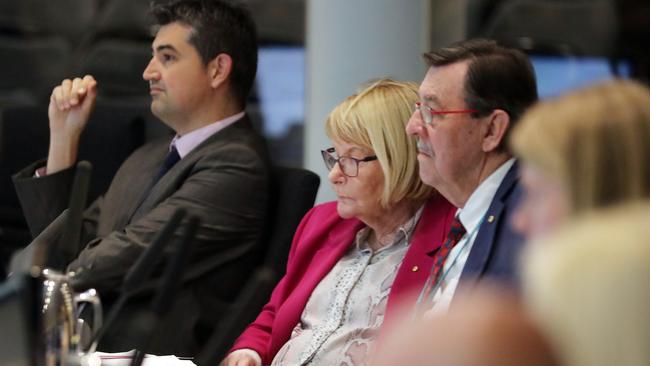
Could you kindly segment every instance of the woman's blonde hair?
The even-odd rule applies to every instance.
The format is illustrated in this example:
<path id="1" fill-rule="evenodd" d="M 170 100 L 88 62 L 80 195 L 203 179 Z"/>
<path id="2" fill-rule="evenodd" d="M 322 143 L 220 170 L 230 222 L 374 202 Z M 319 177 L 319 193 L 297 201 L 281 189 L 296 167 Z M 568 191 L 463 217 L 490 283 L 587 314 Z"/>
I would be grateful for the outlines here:
<path id="1" fill-rule="evenodd" d="M 523 276 L 523 293 L 526 305 L 561 357 L 562 364 L 580 366 L 639 365 L 650 365 L 650 277 L 650 226 L 647 221 L 650 216 L 650 202 L 645 201 L 597 211 L 582 216 L 566 227 L 539 242 L 531 243 L 524 252 L 521 268 Z"/>
<path id="2" fill-rule="evenodd" d="M 403 200 L 424 200 L 433 193 L 433 189 L 422 182 L 419 177 L 416 140 L 405 132 L 405 127 L 411 115 L 414 103 L 419 100 L 417 84 L 386 79 L 380 79 L 369 84 L 360 92 L 347 98 L 330 113 L 326 121 L 326 133 L 330 139 L 355 144 L 374 153 L 377 157 L 384 174 L 384 187 L 380 202 L 384 208 Z"/>
<path id="3" fill-rule="evenodd" d="M 569 193 L 571 210 L 575 213 L 624 201 L 650 197 L 650 90 L 634 81 L 615 80 L 580 90 L 552 100 L 541 102 L 530 109 L 514 129 L 510 141 L 513 152 L 525 162 L 540 169 L 564 183 Z"/>

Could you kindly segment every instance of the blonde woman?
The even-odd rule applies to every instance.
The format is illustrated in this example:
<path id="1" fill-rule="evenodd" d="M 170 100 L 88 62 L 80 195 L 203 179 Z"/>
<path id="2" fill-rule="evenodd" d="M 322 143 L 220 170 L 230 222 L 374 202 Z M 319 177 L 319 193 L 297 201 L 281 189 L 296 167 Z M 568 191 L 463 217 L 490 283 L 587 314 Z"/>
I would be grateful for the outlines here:
<path id="1" fill-rule="evenodd" d="M 234 366 L 270 364 L 277 365 L 357 365 L 367 358 L 384 320 L 394 316 L 398 300 L 422 287 L 428 276 L 433 260 L 427 254 L 441 245 L 453 219 L 454 207 L 419 180 L 416 141 L 405 133 L 405 127 L 418 96 L 416 84 L 380 79 L 344 101 L 332 111 L 326 122 L 326 131 L 334 146 L 322 152 L 325 164 L 330 171 L 329 181 L 337 196 L 337 201 L 318 205 L 306 215 L 296 232 L 289 256 L 286 274 L 275 289 L 269 302 L 256 319 L 238 339 L 223 365 Z"/>
<path id="2" fill-rule="evenodd" d="M 588 215 L 548 237 L 543 242 L 530 245 L 523 258 L 524 296 L 528 307 L 559 356 L 563 366 L 643 366 L 650 365 L 650 271 L 650 201 L 642 204 L 630 204 Z"/>
<path id="3" fill-rule="evenodd" d="M 650 90 L 637 82 L 616 80 L 583 89 L 559 98 L 539 103 L 526 113 L 512 132 L 511 147 L 522 163 L 522 183 L 527 193 L 513 220 L 514 226 L 530 238 L 538 237 L 550 231 L 567 219 L 593 209 L 650 197 Z"/>

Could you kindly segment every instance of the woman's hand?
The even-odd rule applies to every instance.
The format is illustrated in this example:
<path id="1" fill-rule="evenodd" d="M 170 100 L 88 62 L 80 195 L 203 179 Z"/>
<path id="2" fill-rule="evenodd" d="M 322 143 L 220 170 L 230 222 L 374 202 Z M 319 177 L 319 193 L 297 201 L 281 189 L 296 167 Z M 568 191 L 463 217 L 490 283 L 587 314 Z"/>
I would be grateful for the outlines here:
<path id="1" fill-rule="evenodd" d="M 261 358 L 252 350 L 244 349 L 240 349 L 242 350 L 237 350 L 229 354 L 220 364 L 220 366 L 261 366 Z M 255 355 L 254 357 L 253 352 Z"/>

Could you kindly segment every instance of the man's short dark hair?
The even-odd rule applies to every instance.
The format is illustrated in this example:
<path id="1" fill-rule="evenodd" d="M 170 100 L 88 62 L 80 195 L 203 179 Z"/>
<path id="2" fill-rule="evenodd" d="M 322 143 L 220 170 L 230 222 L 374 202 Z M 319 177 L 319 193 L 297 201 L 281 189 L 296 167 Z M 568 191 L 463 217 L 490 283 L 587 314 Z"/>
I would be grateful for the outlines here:
<path id="1" fill-rule="evenodd" d="M 194 46 L 200 55 L 204 64 L 208 63 L 218 55 L 224 53 L 229 55 L 234 60 L 230 78 L 231 88 L 233 94 L 243 107 L 256 77 L 258 51 L 256 27 L 248 10 L 242 5 L 232 1 L 216 0 L 159 0 L 151 2 L 151 14 L 157 25 L 162 26 L 176 22 L 192 27 L 192 32 L 188 42 Z"/>
<path id="2" fill-rule="evenodd" d="M 468 108 L 479 110 L 478 115 L 486 114 L 495 109 L 503 109 L 509 114 L 511 121 L 509 131 L 528 107 L 537 101 L 538 97 L 537 92 L 536 80 L 533 68 L 528 58 L 522 51 L 500 45 L 496 41 L 484 39 L 474 39 L 459 42 L 432 52 L 424 54 L 424 58 L 430 67 L 442 66 L 469 60 L 469 64 L 464 87 L 465 101 Z"/>

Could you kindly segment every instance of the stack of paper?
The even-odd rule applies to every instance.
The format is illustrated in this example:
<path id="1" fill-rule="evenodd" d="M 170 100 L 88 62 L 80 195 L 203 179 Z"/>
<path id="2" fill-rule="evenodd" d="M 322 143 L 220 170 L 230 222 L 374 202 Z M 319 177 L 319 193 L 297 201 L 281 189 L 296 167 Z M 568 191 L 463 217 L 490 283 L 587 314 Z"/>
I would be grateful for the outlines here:
<path id="1" fill-rule="evenodd" d="M 97 352 L 88 356 L 87 361 L 87 366 L 130 366 L 134 352 L 135 351 L 127 351 L 129 352 L 115 353 L 109 353 Z M 166 356 L 146 355 L 142 366 L 197 366 L 190 360 L 180 359 L 175 356 Z"/>

